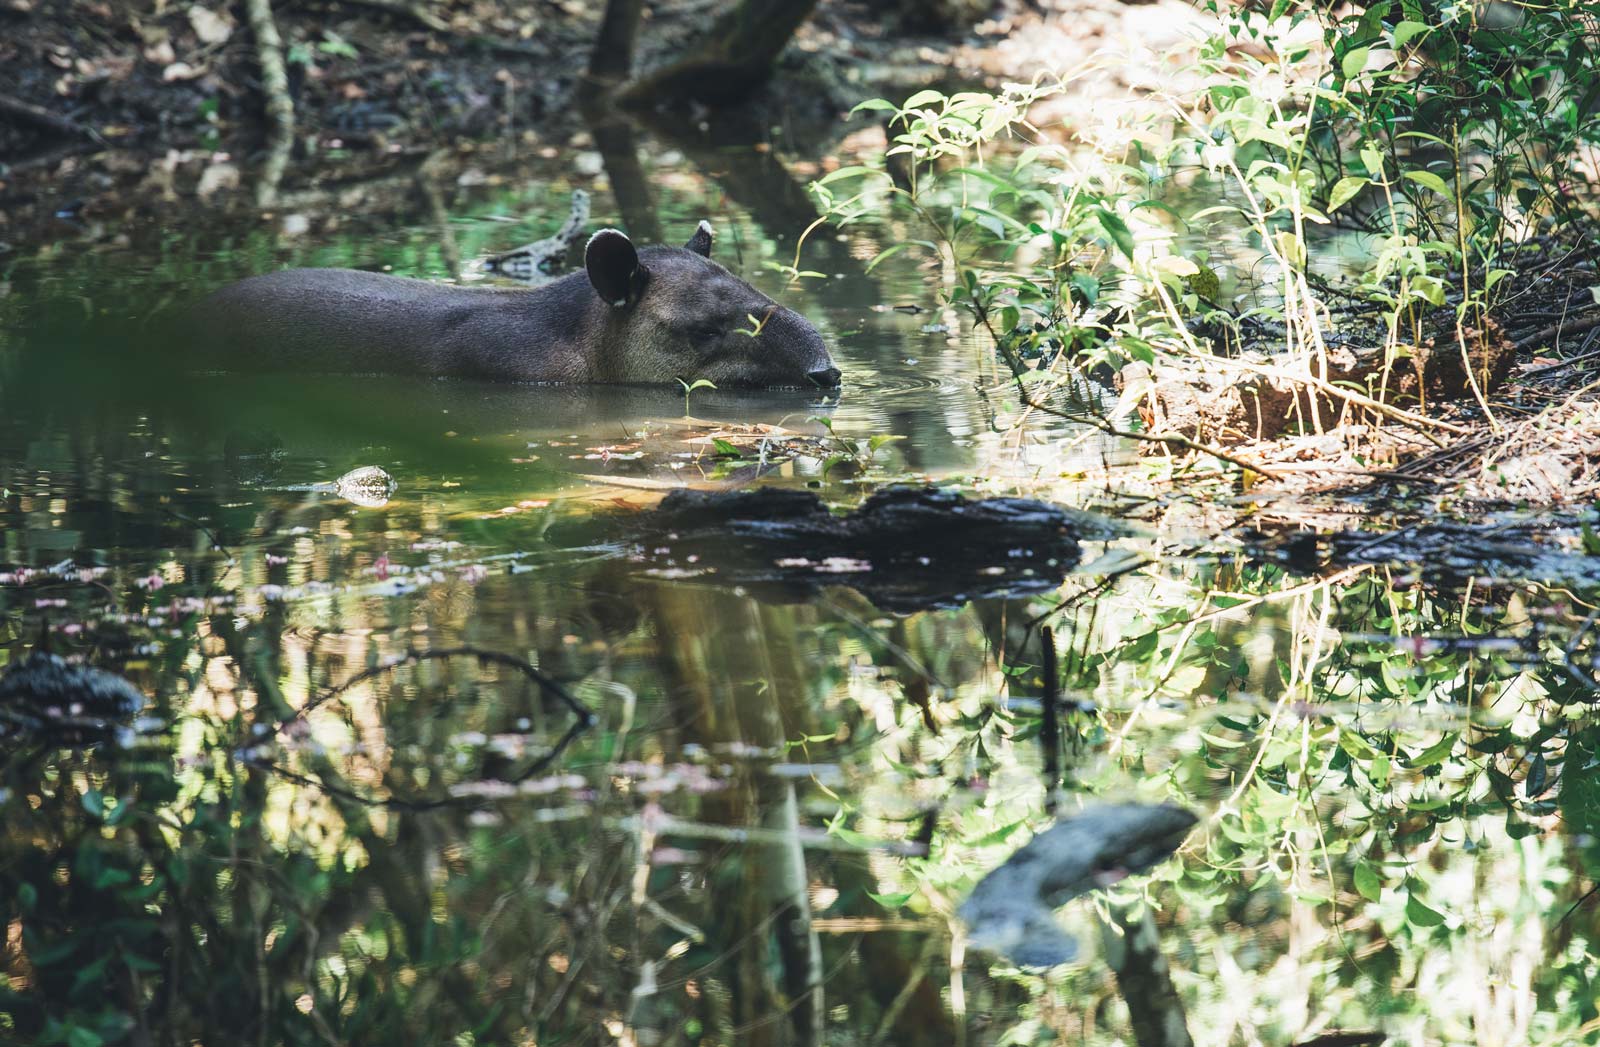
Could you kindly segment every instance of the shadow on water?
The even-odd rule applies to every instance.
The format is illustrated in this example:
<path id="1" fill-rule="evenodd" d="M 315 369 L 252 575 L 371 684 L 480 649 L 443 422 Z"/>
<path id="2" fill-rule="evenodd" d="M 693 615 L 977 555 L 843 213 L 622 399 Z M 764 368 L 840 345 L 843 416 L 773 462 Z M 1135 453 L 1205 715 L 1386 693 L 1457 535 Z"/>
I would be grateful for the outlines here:
<path id="1" fill-rule="evenodd" d="M 1061 502 L 1096 500 L 1071 476 L 1117 450 L 986 394 L 989 357 L 960 329 L 936 331 L 938 279 L 901 255 L 865 275 L 876 239 L 908 235 L 896 216 L 814 240 L 831 278 L 787 288 L 773 269 L 814 215 L 780 153 L 714 148 L 695 132 L 596 128 L 595 222 L 672 231 L 708 214 L 738 234 L 740 274 L 809 315 L 836 345 L 848 382 L 839 400 L 702 391 L 669 390 L 506 387 L 379 377 L 223 374 L 227 345 L 208 346 L 211 366 L 175 367 L 127 321 L 143 306 L 280 264 L 354 264 L 438 277 L 446 227 L 463 265 L 550 229 L 512 225 L 537 208 L 558 223 L 574 180 L 564 168 L 534 186 L 477 158 L 471 179 L 442 160 L 396 177 L 372 212 L 321 225 L 335 196 L 286 183 L 280 199 L 314 217 L 309 235 L 214 229 L 206 248 L 131 233 L 126 253 L 32 261 L 0 308 L 9 329 L 0 364 L 0 695 L 20 694 L 37 649 L 126 680 L 146 704 L 92 739 L 51 732 L 85 710 L 6 707 L 0 757 L 0 1038 L 12 1043 L 553 1043 L 882 1044 L 1129 1043 L 1128 1004 L 1155 998 L 1154 968 L 1125 963 L 1124 937 L 1151 931 L 1196 1042 L 1298 1043 L 1331 1029 L 1431 1042 L 1578 1042 L 1593 1035 L 1595 907 L 1583 898 L 1600 864 L 1594 575 L 1554 572 L 1537 559 L 1494 579 L 1402 569 L 1437 548 L 1311 542 L 1305 562 L 1268 543 L 1180 542 L 1071 515 L 1077 570 L 1003 586 L 1036 566 L 1030 545 L 981 537 L 983 598 L 916 607 L 841 581 L 770 594 L 731 568 L 752 544 L 712 535 L 618 538 L 667 485 L 736 486 L 759 477 L 851 509 L 887 480 L 931 476 L 992 495 L 1023 480 Z M 1088 952 L 1044 977 L 970 947 L 956 912 L 975 884 L 1056 814 L 1096 801 L 1176 801 L 1202 818 L 1176 858 L 1131 881 L 1113 862 L 1096 871 L 1111 894 L 1053 915 Z M 322 486 L 357 466 L 380 466 L 398 485 L 387 501 L 353 502 Z M 45 324 L 53 308 L 96 323 Z M 1186 510 L 1176 495 L 1144 516 Z M 562 693 L 595 713 L 585 727 Z"/>

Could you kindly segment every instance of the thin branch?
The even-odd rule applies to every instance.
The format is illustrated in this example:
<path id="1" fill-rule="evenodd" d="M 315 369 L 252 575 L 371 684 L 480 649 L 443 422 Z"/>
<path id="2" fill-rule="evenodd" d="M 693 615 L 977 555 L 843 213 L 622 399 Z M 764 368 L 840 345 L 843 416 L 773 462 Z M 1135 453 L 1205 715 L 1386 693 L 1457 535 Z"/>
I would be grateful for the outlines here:
<path id="1" fill-rule="evenodd" d="M 4 93 L 0 93 L 0 115 L 8 115 L 24 123 L 63 135 L 88 137 L 104 145 L 104 141 L 96 131 L 71 119 L 34 104 Z"/>

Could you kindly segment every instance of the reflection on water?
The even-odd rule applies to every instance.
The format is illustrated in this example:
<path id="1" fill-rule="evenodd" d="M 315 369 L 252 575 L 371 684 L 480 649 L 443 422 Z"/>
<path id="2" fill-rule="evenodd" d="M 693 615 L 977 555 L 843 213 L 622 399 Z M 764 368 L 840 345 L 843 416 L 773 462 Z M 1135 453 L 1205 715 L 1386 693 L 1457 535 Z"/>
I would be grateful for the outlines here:
<path id="1" fill-rule="evenodd" d="M 1596 1035 L 1593 903 L 1564 918 L 1595 875 L 1593 594 L 1515 576 L 1473 586 L 1362 562 L 1300 575 L 1232 553 L 1170 558 L 1154 540 L 1104 526 L 1085 536 L 1087 567 L 1047 593 L 894 616 L 843 584 L 803 604 L 769 603 L 703 572 L 647 572 L 593 522 L 686 482 L 804 484 L 851 505 L 875 482 L 908 475 L 1078 499 L 1073 476 L 1126 453 L 1097 436 L 1023 414 L 994 383 L 993 361 L 952 317 L 874 307 L 936 302 L 934 279 L 901 255 L 865 276 L 873 242 L 825 240 L 829 278 L 788 287 L 761 263 L 793 250 L 766 235 L 740 165 L 722 191 L 680 167 L 659 172 L 665 227 L 708 212 L 736 231 L 730 265 L 819 324 L 849 378 L 837 399 L 674 390 L 521 388 L 375 377 L 146 373 L 110 356 L 124 344 L 28 334 L 0 349 L 0 635 L 5 666 L 40 648 L 118 673 L 149 698 L 139 730 L 94 748 L 35 734 L 2 750 L 0 1024 L 8 1043 L 1121 1043 L 1130 1037 L 1125 1001 L 1149 997 L 1102 962 L 1122 929 L 1155 926 L 1196 1042 L 1289 1044 L 1344 1030 L 1411 1044 L 1592 1042 Z M 1120 886 L 1109 924 L 1084 900 L 1059 915 L 1087 955 L 1043 977 L 967 947 L 955 912 L 971 886 L 1080 793 L 1120 801 L 1179 801 L 1203 819 L 1177 859 Z M 344 234 L 204 259 L 209 283 L 285 261 L 382 264 L 429 276 L 436 231 L 422 225 L 377 238 Z M 99 303 L 161 299 L 181 275 L 131 253 L 22 273 L 42 302 L 70 286 Z M 457 249 L 488 253 L 509 200 L 488 190 L 449 201 Z M 348 500 L 322 486 L 363 465 L 395 479 L 389 499 Z M 514 198 L 566 200 L 565 185 Z M 628 213 L 597 191 L 596 215 Z"/>

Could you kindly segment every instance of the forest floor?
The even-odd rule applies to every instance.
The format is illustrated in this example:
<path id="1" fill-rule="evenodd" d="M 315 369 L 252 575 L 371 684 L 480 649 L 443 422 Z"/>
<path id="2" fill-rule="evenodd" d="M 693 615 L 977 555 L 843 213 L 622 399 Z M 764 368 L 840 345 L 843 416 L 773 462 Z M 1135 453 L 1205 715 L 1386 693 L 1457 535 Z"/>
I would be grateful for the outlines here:
<path id="1" fill-rule="evenodd" d="M 266 137 L 265 102 L 253 33 L 222 3 L 0 0 L 0 241 L 13 248 L 49 239 L 58 212 L 78 217 L 119 214 L 141 191 L 161 198 L 226 199 L 244 171 L 258 164 Z M 548 157 L 591 146 L 579 93 L 602 5 L 569 0 L 454 0 L 423 5 L 396 0 L 309 0 L 275 5 L 295 114 L 294 166 L 312 181 L 321 169 L 383 168 L 397 157 L 467 144 L 538 151 Z M 781 61 L 774 83 L 734 114 L 692 109 L 672 117 L 715 135 L 724 124 L 782 128 L 788 150 L 815 157 L 849 130 L 841 118 L 862 98 L 909 93 L 924 87 L 990 85 L 1081 62 L 1105 47 L 1139 50 L 1143 60 L 1107 64 L 1079 82 L 1061 116 L 1093 117 L 1092 95 L 1108 100 L 1151 88 L 1166 68 L 1155 55 L 1180 43 L 1199 18 L 1183 0 L 1143 3 L 1004 0 L 992 16 L 972 26 L 931 33 L 924 25 L 904 30 L 858 0 L 824 0 Z M 688 48 L 720 5 L 689 2 L 647 6 L 634 67 L 647 70 Z"/>

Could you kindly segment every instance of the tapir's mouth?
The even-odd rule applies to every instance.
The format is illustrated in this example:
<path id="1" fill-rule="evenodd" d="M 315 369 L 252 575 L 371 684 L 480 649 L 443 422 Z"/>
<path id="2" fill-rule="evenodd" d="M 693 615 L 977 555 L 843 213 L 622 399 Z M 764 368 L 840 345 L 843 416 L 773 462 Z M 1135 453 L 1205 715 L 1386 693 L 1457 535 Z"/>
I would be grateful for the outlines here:
<path id="1" fill-rule="evenodd" d="M 740 377 L 729 376 L 718 380 L 713 387 L 723 389 L 757 389 L 776 392 L 793 392 L 835 394 L 842 389 L 842 376 L 836 368 L 830 368 L 831 375 L 813 372 L 800 381 L 783 381 L 756 376 Z M 676 379 L 682 387 L 694 386 L 694 380 L 680 378 Z"/>

